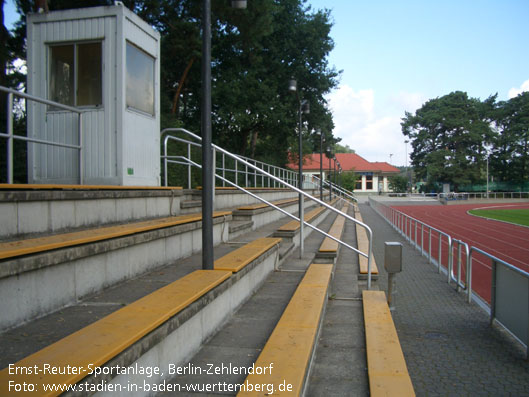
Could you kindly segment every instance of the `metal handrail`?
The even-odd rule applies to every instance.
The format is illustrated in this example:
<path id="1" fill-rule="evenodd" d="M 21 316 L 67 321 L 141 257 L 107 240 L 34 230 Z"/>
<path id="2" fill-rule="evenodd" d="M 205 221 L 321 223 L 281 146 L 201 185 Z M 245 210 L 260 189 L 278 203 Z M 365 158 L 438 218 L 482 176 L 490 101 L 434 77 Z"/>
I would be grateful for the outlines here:
<path id="1" fill-rule="evenodd" d="M 372 239 L 372 231 L 370 227 L 345 213 L 318 199 L 300 189 L 281 179 L 259 168 L 248 162 L 239 156 L 231 153 L 212 143 L 213 148 L 231 158 L 242 163 L 258 172 L 259 172 L 292 190 L 312 200 L 331 211 L 348 219 L 359 225 L 365 229 L 368 235 L 369 244 L 368 253 L 366 254 L 344 242 L 324 232 L 320 229 L 301 219 L 291 214 L 287 214 L 290 217 L 328 237 L 340 244 L 367 258 L 368 262 L 368 279 L 367 288 L 371 289 L 371 275 Z M 259 200 L 286 214 L 286 211 L 283 210 L 262 198 L 254 194 L 223 177 L 215 174 L 219 178 Z M 201 137 L 189 131 L 181 128 L 175 129 L 166 129 L 161 132 L 162 135 L 168 132 L 183 132 L 195 139 L 202 141 Z M 198 164 L 193 162 L 196 167 L 202 167 Z"/>
<path id="2" fill-rule="evenodd" d="M 472 192 L 463 192 L 457 193 L 441 193 L 437 194 L 438 200 L 446 199 L 455 198 L 456 200 L 461 198 L 465 199 L 491 199 L 489 198 L 498 199 L 514 199 L 529 198 L 529 192 Z"/>
<path id="3" fill-rule="evenodd" d="M 14 155 L 13 142 L 14 139 L 40 144 L 75 149 L 79 151 L 79 183 L 83 185 L 84 179 L 83 141 L 82 117 L 83 111 L 79 109 L 53 101 L 20 92 L 0 85 L 0 91 L 4 92 L 8 94 L 8 106 L 7 111 L 8 115 L 7 124 L 7 133 L 0 133 L 0 137 L 7 139 L 7 183 L 12 184 L 14 179 L 13 174 L 14 167 L 13 166 Z M 22 136 L 14 135 L 13 130 L 13 96 L 17 96 L 22 98 L 76 113 L 79 115 L 78 120 L 78 138 L 79 144 L 77 145 L 63 143 Z"/>
<path id="4" fill-rule="evenodd" d="M 323 182 L 324 186 L 327 185 L 338 191 L 352 200 L 357 203 L 358 199 L 355 197 L 353 192 L 351 192 L 344 188 L 334 183 L 328 181 L 320 181 L 320 178 L 314 175 L 312 177 L 321 183 L 322 182 Z"/>
<path id="5" fill-rule="evenodd" d="M 439 274 L 441 272 L 442 250 L 442 236 L 446 237 L 448 245 L 448 257 L 447 262 L 448 284 L 453 276 L 450 271 L 452 269 L 453 259 L 452 249 L 453 243 L 452 237 L 448 234 L 400 211 L 388 206 L 386 206 L 369 197 L 372 208 L 384 218 L 409 242 L 417 248 L 421 250 L 421 255 L 425 255 L 423 236 L 424 228 L 427 228 L 429 236 L 429 245 L 428 252 L 426 256 L 430 262 L 437 262 L 437 269 Z M 437 261 L 432 255 L 432 249 L 431 236 L 432 232 L 437 233 L 439 237 L 438 250 L 438 256 Z M 418 225 L 421 225 L 421 243 L 420 248 L 418 243 L 417 234 Z M 390 214 L 382 214 L 378 207 L 381 206 L 390 211 Z M 415 240 L 412 235 L 413 231 L 412 225 L 415 225 Z"/>
<path id="6" fill-rule="evenodd" d="M 176 141 L 182 143 L 187 144 L 187 156 L 191 160 L 191 146 L 202 147 L 197 143 L 171 135 L 166 135 L 163 145 L 164 147 L 164 154 L 161 156 L 164 161 L 164 185 L 168 186 L 168 163 L 183 164 L 170 159 L 176 156 L 168 156 L 168 145 L 169 141 Z M 293 171 L 248 158 L 243 156 L 238 157 L 250 163 L 254 162 L 255 167 L 260 166 L 262 170 L 267 169 L 275 174 L 281 175 L 285 179 L 293 183 L 297 182 L 297 174 Z M 224 154 L 222 153 L 221 168 L 215 164 L 216 171 L 222 171 L 222 175 L 225 179 L 226 172 L 234 173 L 237 181 L 239 174 L 244 174 L 245 186 L 248 186 L 249 176 L 253 176 L 255 185 L 257 184 L 257 171 L 249 172 L 247 166 L 243 169 L 239 170 L 237 166 L 237 160 L 235 161 L 233 169 L 227 168 Z M 188 189 L 191 189 L 191 171 L 192 163 L 186 162 L 188 169 L 187 181 Z M 167 128 L 161 131 L 161 136 L 167 133 L 174 132 L 183 132 L 187 130 L 176 128 Z M 265 186 L 264 175 L 261 175 L 261 184 Z M 268 187 L 272 187 L 269 178 L 268 180 Z M 227 181 L 222 180 L 224 187 Z M 276 187 L 276 182 L 274 181 L 274 187 Z"/>
<path id="7" fill-rule="evenodd" d="M 402 234 L 419 249 L 416 231 L 414 243 L 411 239 L 412 227 L 412 221 L 415 222 L 415 229 L 417 232 L 417 224 L 424 225 L 430 229 L 430 249 L 429 256 L 431 261 L 431 231 L 434 230 L 441 233 L 439 236 L 439 254 L 438 269 L 440 269 L 441 257 L 441 235 L 447 236 L 449 257 L 447 267 L 448 284 L 452 280 L 456 281 L 456 287 L 458 291 L 462 288 L 466 289 L 468 303 L 471 303 L 473 298 L 472 283 L 472 269 L 474 253 L 478 253 L 492 260 L 491 304 L 490 305 L 490 323 L 492 324 L 496 316 L 496 291 L 497 287 L 495 278 L 497 263 L 501 264 L 510 270 L 524 277 L 529 283 L 529 273 L 514 266 L 478 248 L 469 245 L 461 240 L 453 239 L 449 235 L 419 221 L 393 208 L 374 200 L 369 197 L 370 203 L 373 209 L 398 231 Z M 462 268 L 462 246 L 465 249 L 466 261 L 465 265 L 466 269 L 466 280 L 464 284 L 461 282 Z M 458 273 L 456 278 L 453 273 L 453 249 L 457 244 L 457 261 Z M 526 335 L 528 341 L 517 339 L 526 345 L 526 354 L 529 358 L 529 328 Z M 514 335 L 513 327 L 510 329 L 508 325 L 502 324 L 506 329 Z M 424 244 L 422 236 L 422 225 L 421 227 L 421 252 L 422 254 Z M 476 293 L 476 302 L 485 309 L 483 302 L 478 299 Z M 410 226 L 410 232 L 408 238 L 408 219 Z M 385 210 L 383 215 L 381 208 Z M 529 317 L 527 313 L 524 314 Z"/>

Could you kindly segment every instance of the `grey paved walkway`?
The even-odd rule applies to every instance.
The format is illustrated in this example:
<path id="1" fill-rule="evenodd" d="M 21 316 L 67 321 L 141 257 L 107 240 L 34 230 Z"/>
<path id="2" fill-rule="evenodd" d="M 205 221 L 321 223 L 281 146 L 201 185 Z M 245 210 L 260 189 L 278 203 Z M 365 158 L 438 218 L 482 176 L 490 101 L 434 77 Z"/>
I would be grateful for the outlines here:
<path id="1" fill-rule="evenodd" d="M 467 304 L 464 296 L 446 283 L 446 276 L 437 274 L 437 269 L 416 251 L 377 214 L 366 203 L 360 205 L 364 221 L 372 227 L 374 234 L 374 254 L 379 268 L 383 267 L 384 249 L 384 241 L 399 241 L 403 243 L 403 272 L 397 276 L 396 308 L 393 315 L 410 374 L 417 396 L 529 396 L 529 362 L 524 359 L 523 350 L 502 331 L 495 327 L 490 327 L 487 314 L 475 304 Z M 381 289 L 387 289 L 387 277 L 383 274 L 378 284 Z"/>

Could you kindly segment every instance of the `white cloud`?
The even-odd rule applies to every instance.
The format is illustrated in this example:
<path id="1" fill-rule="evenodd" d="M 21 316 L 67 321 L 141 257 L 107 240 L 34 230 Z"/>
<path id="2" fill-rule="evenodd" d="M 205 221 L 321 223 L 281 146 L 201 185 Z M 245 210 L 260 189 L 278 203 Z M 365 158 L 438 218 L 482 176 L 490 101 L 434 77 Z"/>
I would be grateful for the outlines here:
<path id="1" fill-rule="evenodd" d="M 390 161 L 390 154 L 393 154 L 391 164 L 396 165 L 404 165 L 406 149 L 400 123 L 405 111 L 413 112 L 423 104 L 423 98 L 420 94 L 401 92 L 383 101 L 384 105 L 379 109 L 375 105 L 375 93 L 373 89 L 355 91 L 347 85 L 342 85 L 328 97 L 329 102 L 334 118 L 335 126 L 334 135 L 342 138 L 342 144 L 347 144 L 368 161 Z M 408 156 L 410 148 L 408 145 Z"/>
<path id="2" fill-rule="evenodd" d="M 509 99 L 513 98 L 517 96 L 523 92 L 525 92 L 529 91 L 529 80 L 524 81 L 522 84 L 519 88 L 511 88 L 508 93 Z"/>

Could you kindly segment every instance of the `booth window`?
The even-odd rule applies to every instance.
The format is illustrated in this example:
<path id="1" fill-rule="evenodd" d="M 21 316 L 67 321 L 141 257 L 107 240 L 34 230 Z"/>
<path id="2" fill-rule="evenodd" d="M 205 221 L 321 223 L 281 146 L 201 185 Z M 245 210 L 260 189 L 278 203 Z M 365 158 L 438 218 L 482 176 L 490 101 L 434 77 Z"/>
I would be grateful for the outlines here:
<path id="1" fill-rule="evenodd" d="M 155 58 L 154 58 L 132 44 L 127 42 L 126 53 L 126 102 L 127 108 L 131 108 L 150 115 L 154 115 L 154 80 Z"/>
<path id="2" fill-rule="evenodd" d="M 67 105 L 74 106 L 98 106 L 102 105 L 102 46 L 101 42 L 92 42 L 90 43 L 79 43 L 63 45 L 50 46 L 50 57 L 49 96 L 51 100 Z"/>

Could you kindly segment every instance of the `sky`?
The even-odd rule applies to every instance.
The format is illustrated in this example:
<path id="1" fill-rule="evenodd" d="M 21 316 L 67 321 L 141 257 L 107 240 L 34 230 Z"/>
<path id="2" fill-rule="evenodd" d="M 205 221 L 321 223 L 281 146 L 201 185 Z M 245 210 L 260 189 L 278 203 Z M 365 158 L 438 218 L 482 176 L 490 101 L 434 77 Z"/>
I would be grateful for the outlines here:
<path id="1" fill-rule="evenodd" d="M 406 111 L 413 113 L 428 100 L 443 96 L 455 91 L 466 91 L 470 97 L 484 99 L 497 93 L 499 100 L 505 100 L 529 89 L 529 0 L 361 0 L 307 0 L 313 9 L 330 9 L 333 23 L 331 34 L 335 47 L 329 57 L 329 64 L 342 72 L 339 85 L 327 98 L 334 117 L 335 127 L 333 133 L 368 161 L 385 161 L 397 166 L 406 165 L 406 139 L 401 132 L 400 122 Z"/>
<path id="2" fill-rule="evenodd" d="M 398 166 L 407 165 L 410 147 L 406 149 L 405 138 L 401 132 L 400 122 L 406 111 L 413 113 L 425 102 L 457 90 L 467 92 L 470 97 L 484 99 L 498 93 L 498 100 L 506 100 L 524 91 L 529 91 L 529 0 L 306 0 L 313 9 L 330 9 L 333 23 L 331 34 L 335 47 L 329 56 L 329 66 L 342 71 L 338 86 L 327 98 L 335 123 L 334 135 L 342 139 L 341 143 L 348 145 L 368 161 L 386 161 Z M 4 7 L 6 26 L 18 19 L 13 0 L 8 0 Z"/>

